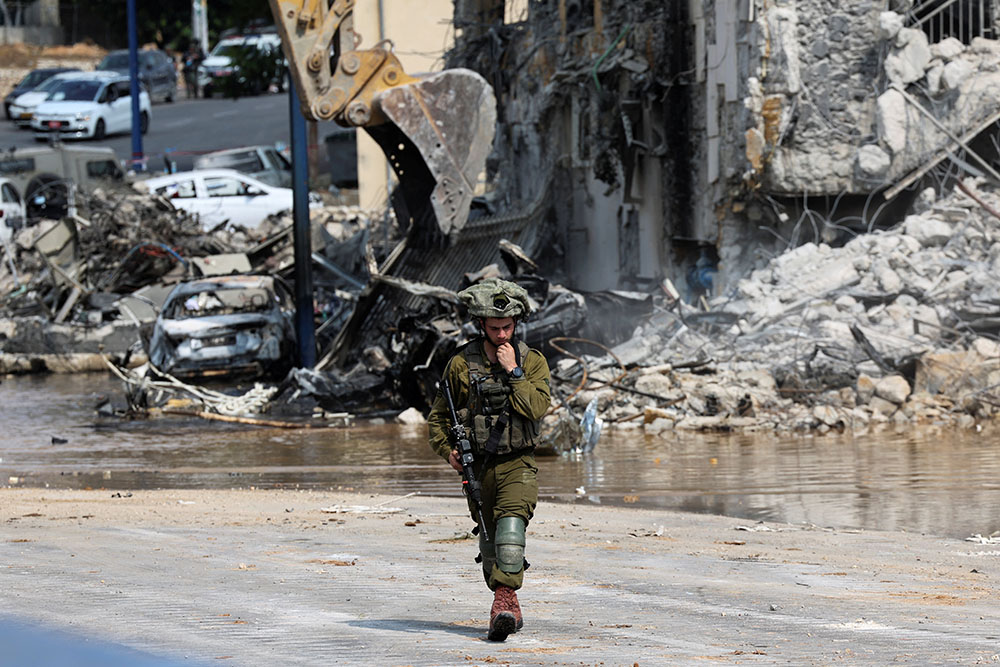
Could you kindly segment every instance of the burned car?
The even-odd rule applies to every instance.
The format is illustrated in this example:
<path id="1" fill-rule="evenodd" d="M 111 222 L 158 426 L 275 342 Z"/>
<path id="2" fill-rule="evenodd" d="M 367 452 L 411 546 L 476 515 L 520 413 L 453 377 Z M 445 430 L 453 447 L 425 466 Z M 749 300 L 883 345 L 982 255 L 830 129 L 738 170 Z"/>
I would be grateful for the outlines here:
<path id="1" fill-rule="evenodd" d="M 148 347 L 150 362 L 160 370 L 179 377 L 202 378 L 219 376 L 276 377 L 284 375 L 292 364 L 295 351 L 294 306 L 289 290 L 280 280 L 271 276 L 229 275 L 198 279 L 177 285 L 168 296 L 153 326 Z"/>

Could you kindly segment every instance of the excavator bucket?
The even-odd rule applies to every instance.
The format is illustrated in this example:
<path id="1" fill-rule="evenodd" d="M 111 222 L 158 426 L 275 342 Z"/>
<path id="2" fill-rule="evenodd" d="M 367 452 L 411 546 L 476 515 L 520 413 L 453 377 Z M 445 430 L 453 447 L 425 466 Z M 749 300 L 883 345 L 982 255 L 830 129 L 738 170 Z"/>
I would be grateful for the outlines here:
<path id="1" fill-rule="evenodd" d="M 354 0 L 268 0 L 305 118 L 321 121 L 333 120 L 346 127 L 363 127 L 374 138 L 389 159 L 401 184 L 392 201 L 401 224 L 411 222 L 420 239 L 456 235 L 467 221 L 474 188 L 492 146 L 496 117 L 496 105 L 491 87 L 479 74 L 467 69 L 452 69 L 421 77 L 407 75 L 387 39 L 370 49 L 359 49 L 360 37 L 354 29 Z"/>
<path id="2" fill-rule="evenodd" d="M 394 205 L 400 222 L 410 221 L 417 232 L 431 232 L 435 227 L 445 236 L 455 236 L 466 223 L 478 178 L 483 171 L 493 143 L 496 119 L 496 104 L 492 89 L 482 76 L 468 69 L 449 69 L 380 91 L 373 97 L 373 110 L 383 114 L 387 122 L 364 127 L 384 152 L 398 177 L 402 201 L 397 197 Z"/>

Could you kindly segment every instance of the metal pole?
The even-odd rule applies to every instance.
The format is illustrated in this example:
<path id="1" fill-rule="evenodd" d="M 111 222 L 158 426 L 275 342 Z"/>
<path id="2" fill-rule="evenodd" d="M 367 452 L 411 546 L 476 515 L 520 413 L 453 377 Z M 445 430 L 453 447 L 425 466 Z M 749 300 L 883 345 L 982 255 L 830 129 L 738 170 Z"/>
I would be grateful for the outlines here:
<path id="1" fill-rule="evenodd" d="M 127 0 L 127 10 L 129 53 L 129 67 L 132 125 L 132 166 L 136 172 L 145 171 L 144 157 L 140 127 L 140 106 L 139 102 L 140 90 L 138 71 L 137 37 L 135 0 Z"/>
<path id="2" fill-rule="evenodd" d="M 301 111 L 295 84 L 289 86 L 289 109 L 291 132 L 293 188 L 293 235 L 294 241 L 296 324 L 299 352 L 299 366 L 303 368 L 314 368 L 316 361 L 313 292 L 311 265 L 311 243 L 308 201 L 308 165 L 306 123 Z"/>

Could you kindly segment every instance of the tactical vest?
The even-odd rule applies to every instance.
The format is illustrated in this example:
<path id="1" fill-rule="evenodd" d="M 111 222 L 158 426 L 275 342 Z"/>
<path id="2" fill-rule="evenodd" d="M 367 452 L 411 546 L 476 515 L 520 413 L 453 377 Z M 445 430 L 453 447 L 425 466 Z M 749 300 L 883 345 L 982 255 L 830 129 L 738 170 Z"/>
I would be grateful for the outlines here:
<path id="1" fill-rule="evenodd" d="M 477 454 L 485 454 L 491 433 L 496 429 L 499 433 L 495 454 L 500 456 L 521 450 L 529 450 L 535 446 L 538 433 L 538 423 L 512 410 L 509 397 L 512 392 L 507 374 L 501 368 L 495 375 L 491 369 L 491 363 L 483 352 L 481 340 L 477 340 L 466 345 L 462 352 L 469 369 L 469 403 L 467 425 Z M 518 339 L 516 349 L 518 365 L 531 349 Z M 506 426 L 502 423 L 506 413 Z"/>

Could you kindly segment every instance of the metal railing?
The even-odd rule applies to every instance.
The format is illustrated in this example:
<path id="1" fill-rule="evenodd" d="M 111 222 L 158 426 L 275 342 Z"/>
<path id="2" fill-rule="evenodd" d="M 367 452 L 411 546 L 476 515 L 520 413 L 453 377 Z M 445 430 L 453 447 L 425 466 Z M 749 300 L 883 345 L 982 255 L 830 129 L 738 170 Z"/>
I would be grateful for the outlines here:
<path id="1" fill-rule="evenodd" d="M 952 36 L 968 45 L 976 37 L 996 39 L 994 9 L 994 0 L 923 0 L 916 3 L 909 13 L 911 25 L 920 27 L 928 36 L 930 42 L 935 43 Z"/>

